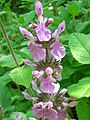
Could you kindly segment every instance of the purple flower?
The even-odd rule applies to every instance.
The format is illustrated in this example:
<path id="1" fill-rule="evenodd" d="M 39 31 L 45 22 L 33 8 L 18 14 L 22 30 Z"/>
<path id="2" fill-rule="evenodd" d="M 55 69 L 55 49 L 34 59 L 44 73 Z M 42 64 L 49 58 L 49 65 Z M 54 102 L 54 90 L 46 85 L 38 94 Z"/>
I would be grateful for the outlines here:
<path id="1" fill-rule="evenodd" d="M 55 120 L 65 120 L 66 116 L 66 112 L 63 110 L 58 110 L 58 118 Z"/>
<path id="2" fill-rule="evenodd" d="M 31 62 L 31 61 L 27 59 L 23 59 L 23 61 L 26 65 L 36 67 L 34 66 L 38 66 L 37 65 Z"/>
<path id="3" fill-rule="evenodd" d="M 35 9 L 38 16 L 42 16 L 43 12 L 43 10 L 42 5 L 40 1 L 37 1 L 35 4 Z"/>
<path id="4" fill-rule="evenodd" d="M 19 28 L 22 35 L 23 35 L 27 38 L 31 40 L 31 41 L 33 44 L 36 38 L 29 32 L 29 31 L 24 28 L 20 26 Z"/>
<path id="5" fill-rule="evenodd" d="M 29 48 L 30 46 L 30 52 L 32 52 L 32 56 L 35 62 L 38 62 L 44 59 L 45 59 L 46 55 L 46 51 L 43 47 L 42 49 L 42 45 L 40 44 L 30 44 Z"/>
<path id="6" fill-rule="evenodd" d="M 33 97 L 28 94 L 29 93 L 23 92 L 21 93 L 24 95 L 25 99 L 30 100 L 37 100 L 38 98 L 37 97 Z"/>
<path id="7" fill-rule="evenodd" d="M 52 24 L 54 20 L 52 19 L 54 18 L 47 18 L 49 19 L 45 18 L 44 21 L 46 27 L 47 27 L 51 24 Z"/>
<path id="8" fill-rule="evenodd" d="M 42 70 L 39 71 L 35 70 L 33 71 L 32 72 L 32 76 L 33 74 L 35 78 L 37 78 L 41 77 L 44 73 L 44 71 Z"/>
<path id="9" fill-rule="evenodd" d="M 41 23 L 39 23 L 36 29 L 36 33 L 39 40 L 40 41 L 49 41 L 51 37 L 51 31 L 50 30 L 46 28 L 45 23 L 41 21 Z"/>
<path id="10" fill-rule="evenodd" d="M 36 85 L 36 80 L 33 80 L 32 83 L 32 87 L 37 93 L 41 93 L 41 92 L 38 88 L 37 83 Z"/>
<path id="11" fill-rule="evenodd" d="M 57 38 L 58 35 L 62 33 L 65 29 L 65 21 L 62 21 L 58 27 L 58 29 L 56 29 L 54 33 L 52 35 L 53 38 Z"/>
<path id="12" fill-rule="evenodd" d="M 44 78 L 41 80 L 40 87 L 41 91 L 45 93 L 53 93 L 53 92 L 55 88 L 54 82 L 57 81 L 51 76 Z"/>
<path id="13" fill-rule="evenodd" d="M 51 67 L 47 67 L 45 71 L 47 75 L 51 75 L 53 73 L 53 69 Z"/>
<path id="14" fill-rule="evenodd" d="M 57 32 L 58 34 L 62 33 L 65 29 L 65 21 L 62 21 L 60 25 L 58 27 Z"/>
<path id="15" fill-rule="evenodd" d="M 57 111 L 52 108 L 53 107 L 53 103 L 51 102 L 44 102 L 46 103 L 41 102 L 39 103 L 34 105 L 34 107 L 32 109 L 34 115 L 38 118 L 47 118 L 49 120 L 57 120 L 58 115 Z"/>
<path id="16" fill-rule="evenodd" d="M 55 57 L 55 59 L 60 60 L 61 62 L 61 60 L 65 55 L 66 54 L 64 46 L 63 47 L 61 43 L 60 45 L 60 43 L 57 39 L 55 42 L 51 44 L 50 49 L 51 47 L 51 52 L 50 50 L 51 55 Z"/>

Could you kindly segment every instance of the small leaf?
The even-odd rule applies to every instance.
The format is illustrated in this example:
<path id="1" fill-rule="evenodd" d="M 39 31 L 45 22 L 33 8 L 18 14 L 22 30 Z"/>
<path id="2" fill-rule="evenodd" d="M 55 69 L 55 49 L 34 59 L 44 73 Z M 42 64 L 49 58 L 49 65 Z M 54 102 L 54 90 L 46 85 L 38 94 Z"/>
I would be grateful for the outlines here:
<path id="1" fill-rule="evenodd" d="M 15 83 L 21 85 L 26 86 L 24 87 L 29 88 L 31 80 L 32 80 L 32 73 L 31 75 L 32 71 L 32 67 L 26 66 L 24 66 L 20 68 L 16 68 L 11 71 L 10 76 Z"/>
<path id="2" fill-rule="evenodd" d="M 82 79 L 78 82 L 80 83 L 74 84 L 68 87 L 68 91 L 69 95 L 77 98 L 88 97 L 90 97 L 90 77 L 87 77 Z"/>
<path id="3" fill-rule="evenodd" d="M 89 120 L 90 118 L 90 102 L 87 98 L 83 98 L 83 100 L 82 98 L 76 107 L 76 109 L 78 117 L 79 120 Z"/>
<path id="4" fill-rule="evenodd" d="M 90 35 L 87 35 L 79 33 L 73 33 L 70 38 L 69 42 L 69 46 L 72 54 L 75 59 L 79 62 L 83 64 L 90 64 Z"/>
<path id="5" fill-rule="evenodd" d="M 74 5 L 69 5 L 68 7 L 68 11 L 70 14 L 76 16 L 74 15 L 78 15 L 79 10 L 78 9 L 78 5 L 76 4 L 72 4 Z"/>

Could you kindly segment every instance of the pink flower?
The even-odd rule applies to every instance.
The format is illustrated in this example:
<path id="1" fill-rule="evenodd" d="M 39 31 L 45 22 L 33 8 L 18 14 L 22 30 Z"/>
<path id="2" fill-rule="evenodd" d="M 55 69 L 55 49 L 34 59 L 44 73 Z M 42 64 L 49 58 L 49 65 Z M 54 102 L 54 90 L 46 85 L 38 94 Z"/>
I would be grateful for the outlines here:
<path id="1" fill-rule="evenodd" d="M 34 115 L 38 118 L 47 118 L 49 120 L 57 120 L 58 115 L 57 111 L 52 108 L 53 107 L 53 103 L 51 102 L 44 102 L 46 103 L 41 102 L 36 104 L 35 104 L 33 108 L 32 109 Z"/>
<path id="2" fill-rule="evenodd" d="M 42 16 L 43 12 L 43 10 L 42 5 L 40 1 L 37 1 L 35 4 L 35 9 L 38 16 Z"/>
<path id="3" fill-rule="evenodd" d="M 35 78 L 37 78 L 41 77 L 44 73 L 44 71 L 43 70 L 39 71 L 35 70 L 31 72 L 33 73 L 31 74 L 33 74 Z"/>
<path id="4" fill-rule="evenodd" d="M 38 62 L 44 59 L 45 59 L 46 55 L 46 51 L 43 47 L 42 49 L 42 45 L 40 44 L 30 44 L 29 48 L 30 46 L 30 52 L 32 52 L 32 56 L 35 62 Z"/>
<path id="5" fill-rule="evenodd" d="M 60 44 L 59 40 L 56 40 L 55 42 L 51 44 L 50 49 L 51 47 L 51 52 L 50 50 L 51 55 L 55 57 L 55 59 L 60 60 L 61 62 L 61 60 L 65 55 L 66 54 L 64 46 L 61 45 L 63 44 Z"/>
<path id="6" fill-rule="evenodd" d="M 41 23 L 39 23 L 36 29 L 37 36 L 40 42 L 41 41 L 49 41 L 51 37 L 51 31 L 50 30 L 46 28 L 45 23 L 41 21 Z"/>
<path id="7" fill-rule="evenodd" d="M 53 93 L 53 92 L 55 88 L 54 82 L 57 81 L 51 76 L 44 78 L 41 80 L 40 87 L 41 91 L 45 93 L 51 93 L 49 94 Z"/>

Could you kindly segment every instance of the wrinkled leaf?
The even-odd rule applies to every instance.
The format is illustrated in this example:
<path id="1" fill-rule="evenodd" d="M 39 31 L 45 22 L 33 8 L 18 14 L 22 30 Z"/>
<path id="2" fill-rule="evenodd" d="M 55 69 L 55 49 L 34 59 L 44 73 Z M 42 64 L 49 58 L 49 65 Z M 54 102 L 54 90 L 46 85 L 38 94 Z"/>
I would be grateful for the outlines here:
<path id="1" fill-rule="evenodd" d="M 90 35 L 87 35 L 79 33 L 73 33 L 70 38 L 69 41 L 69 46 L 72 54 L 75 59 L 79 62 L 83 64 L 90 64 Z"/>
<path id="2" fill-rule="evenodd" d="M 68 94 L 71 96 L 78 98 L 86 97 L 90 97 L 90 77 L 87 77 L 82 79 L 78 82 L 80 83 L 74 84 L 68 87 Z"/>

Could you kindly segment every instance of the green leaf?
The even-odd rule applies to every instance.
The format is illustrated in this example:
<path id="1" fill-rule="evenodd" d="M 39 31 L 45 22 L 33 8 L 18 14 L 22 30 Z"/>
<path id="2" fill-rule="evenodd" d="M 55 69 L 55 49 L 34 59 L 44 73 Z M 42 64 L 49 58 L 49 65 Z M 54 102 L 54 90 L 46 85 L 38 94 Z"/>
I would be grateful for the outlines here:
<path id="1" fill-rule="evenodd" d="M 29 24 L 33 19 L 35 15 L 35 13 L 36 12 L 32 11 L 28 13 L 25 13 L 24 15 L 24 19 L 26 24 Z"/>
<path id="2" fill-rule="evenodd" d="M 71 15 L 75 15 L 74 16 L 78 14 L 79 10 L 78 9 L 78 5 L 76 4 L 72 4 L 74 5 L 68 5 L 68 11 Z"/>
<path id="3" fill-rule="evenodd" d="M 2 108 L 3 106 L 4 110 L 9 107 L 11 106 L 11 95 L 7 87 L 7 86 L 4 85 L 3 82 L 0 82 L 0 104 Z"/>
<path id="4" fill-rule="evenodd" d="M 20 68 L 16 68 L 11 71 L 10 76 L 15 83 L 21 85 L 26 86 L 24 87 L 29 88 L 31 80 L 32 80 L 32 73 L 31 75 L 32 71 L 32 67 L 28 66 L 24 66 Z"/>
<path id="5" fill-rule="evenodd" d="M 0 58 L 0 64 L 2 67 L 6 67 L 13 68 L 17 66 L 11 54 L 7 55 L 8 56 L 4 55 Z M 23 63 L 21 55 L 17 54 L 15 54 L 17 60 L 19 65 Z"/>
<path id="6" fill-rule="evenodd" d="M 87 77 L 82 79 L 78 82 L 80 83 L 74 84 L 68 87 L 68 94 L 71 96 L 78 98 L 86 97 L 90 97 L 90 77 Z"/>
<path id="7" fill-rule="evenodd" d="M 62 78 L 65 79 L 69 78 L 75 71 L 75 69 L 71 67 L 71 64 L 67 62 L 66 63 L 68 64 L 63 64 L 63 67 Z"/>
<path id="8" fill-rule="evenodd" d="M 88 98 L 83 98 L 83 100 L 82 98 L 76 107 L 77 114 L 78 116 L 78 120 L 90 120 L 90 100 L 86 99 Z"/>
<path id="9" fill-rule="evenodd" d="M 12 80 L 9 75 L 9 72 L 7 72 L 2 76 L 0 78 L 0 82 L 4 82 L 2 83 L 7 84 L 12 81 Z"/>
<path id="10" fill-rule="evenodd" d="M 90 64 L 90 35 L 87 35 L 79 33 L 73 33 L 70 38 L 69 42 L 69 46 L 72 54 L 75 59 L 79 62 L 83 64 Z"/>

